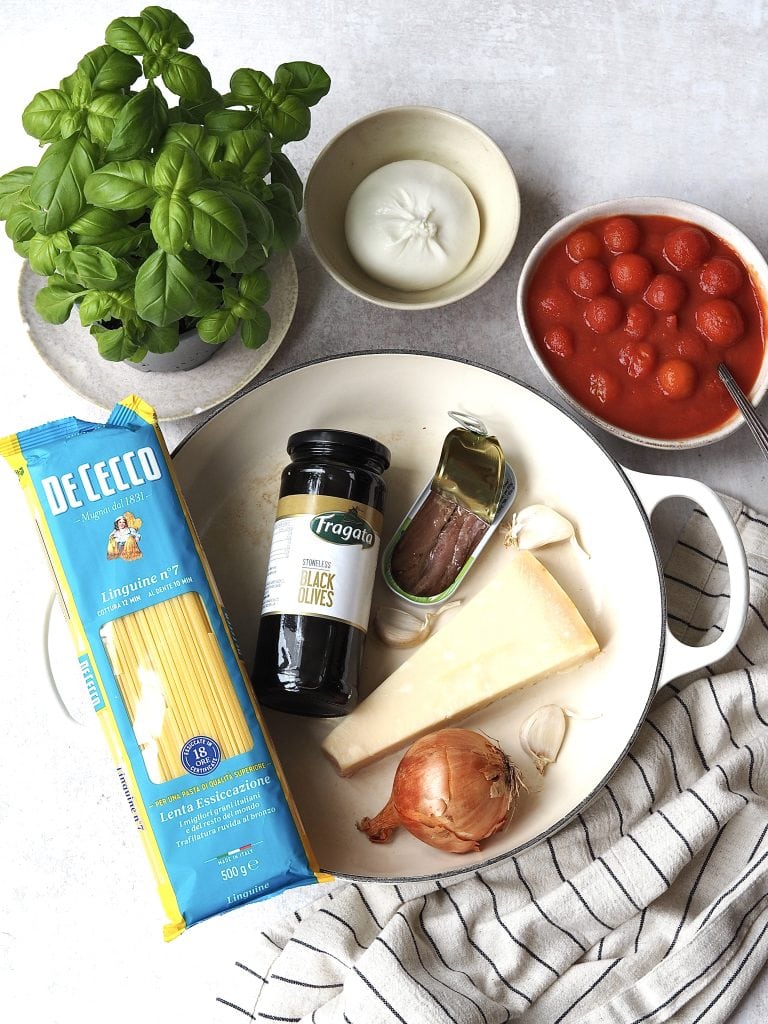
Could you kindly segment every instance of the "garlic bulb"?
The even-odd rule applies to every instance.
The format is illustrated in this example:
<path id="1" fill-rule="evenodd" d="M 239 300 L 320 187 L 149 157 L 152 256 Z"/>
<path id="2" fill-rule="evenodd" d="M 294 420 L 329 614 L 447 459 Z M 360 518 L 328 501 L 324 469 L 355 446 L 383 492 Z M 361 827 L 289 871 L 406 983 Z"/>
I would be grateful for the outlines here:
<path id="1" fill-rule="evenodd" d="M 523 751 L 532 759 L 538 772 L 543 775 L 546 767 L 556 759 L 562 745 L 566 729 L 566 715 L 563 709 L 556 705 L 545 705 L 533 712 L 523 723 L 520 730 L 520 740 Z"/>
<path id="2" fill-rule="evenodd" d="M 527 550 L 531 550 L 569 539 L 586 557 L 590 557 L 576 540 L 574 527 L 571 522 L 555 510 L 543 504 L 533 504 L 512 514 L 511 523 L 505 525 L 505 545 Z"/>
<path id="3" fill-rule="evenodd" d="M 398 648 L 406 648 L 418 645 L 426 640 L 433 630 L 435 621 L 442 613 L 459 606 L 461 601 L 448 602 L 422 617 L 405 610 L 390 606 L 383 606 L 376 611 L 373 621 L 374 630 L 381 641 L 388 646 Z"/>

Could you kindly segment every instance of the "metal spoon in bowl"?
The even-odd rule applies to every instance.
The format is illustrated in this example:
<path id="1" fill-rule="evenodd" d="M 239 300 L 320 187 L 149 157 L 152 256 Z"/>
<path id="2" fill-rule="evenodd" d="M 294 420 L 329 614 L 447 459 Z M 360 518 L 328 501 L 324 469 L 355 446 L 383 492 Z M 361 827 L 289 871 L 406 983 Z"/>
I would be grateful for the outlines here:
<path id="1" fill-rule="evenodd" d="M 720 378 L 743 415 L 747 425 L 764 455 L 768 458 L 768 429 L 757 415 L 753 406 L 725 364 L 721 362 L 718 366 L 718 373 Z"/>

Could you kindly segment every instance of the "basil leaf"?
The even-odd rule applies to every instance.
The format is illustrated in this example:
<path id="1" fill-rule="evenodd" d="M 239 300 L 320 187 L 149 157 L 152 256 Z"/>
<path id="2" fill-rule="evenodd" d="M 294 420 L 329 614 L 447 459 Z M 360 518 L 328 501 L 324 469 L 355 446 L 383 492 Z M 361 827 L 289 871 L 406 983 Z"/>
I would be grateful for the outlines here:
<path id="1" fill-rule="evenodd" d="M 249 236 L 249 241 L 255 241 L 266 247 L 271 247 L 274 236 L 274 224 L 268 209 L 264 203 L 238 184 L 226 181 L 220 181 L 219 187 L 237 206 L 243 216 Z"/>
<path id="2" fill-rule="evenodd" d="M 211 97 L 212 85 L 210 74 L 197 57 L 191 54 L 179 53 L 168 59 L 162 71 L 162 81 L 170 91 L 186 100 L 194 102 L 202 102 Z"/>
<path id="3" fill-rule="evenodd" d="M 83 295 L 79 305 L 79 314 L 81 325 L 86 326 L 104 320 L 108 320 L 112 314 L 112 299 L 108 292 L 96 290 L 90 290 Z"/>
<path id="4" fill-rule="evenodd" d="M 153 182 L 156 190 L 159 194 L 169 195 L 173 193 L 185 195 L 189 195 L 203 178 L 202 167 L 198 158 L 194 151 L 182 143 L 172 143 L 164 147 L 157 159 L 154 170 Z"/>
<path id="5" fill-rule="evenodd" d="M 199 335 L 203 341 L 212 344 L 220 344 L 226 341 L 236 332 L 238 325 L 238 317 L 228 309 L 218 309 L 200 319 L 197 326 Z"/>
<path id="6" fill-rule="evenodd" d="M 177 15 L 168 9 L 158 6 L 148 6 L 141 11 L 141 20 L 150 27 L 151 32 L 155 35 L 162 37 L 161 42 L 165 44 L 171 43 L 182 48 L 187 48 L 194 40 L 193 36 L 185 22 Z"/>
<path id="7" fill-rule="evenodd" d="M 68 226 L 80 213 L 85 206 L 84 189 L 85 181 L 94 169 L 97 159 L 97 149 L 93 143 L 81 136 L 73 136 L 67 139 L 51 143 L 44 153 L 31 178 L 29 189 L 30 198 L 41 210 L 32 219 L 37 231 L 44 234 L 50 234 Z"/>
<path id="8" fill-rule="evenodd" d="M 230 80 L 230 88 L 234 102 L 259 109 L 270 101 L 272 94 L 273 84 L 270 78 L 263 72 L 247 68 L 240 68 L 233 73 Z"/>
<path id="9" fill-rule="evenodd" d="M 226 137 L 224 149 L 223 160 L 233 164 L 242 171 L 243 177 L 263 178 L 268 171 L 272 161 L 271 145 L 269 136 L 262 130 L 256 127 L 232 132 Z"/>
<path id="10" fill-rule="evenodd" d="M 16 243 L 28 241 L 36 234 L 34 220 L 41 216 L 39 209 L 31 203 L 26 197 L 15 204 L 6 219 L 6 234 Z"/>
<path id="11" fill-rule="evenodd" d="M 86 54 L 78 63 L 77 67 L 85 73 L 89 79 L 93 92 L 110 92 L 129 88 L 137 80 L 141 73 L 141 66 L 135 58 L 108 45 L 104 44 Z"/>
<path id="12" fill-rule="evenodd" d="M 90 174 L 85 183 L 85 198 L 91 205 L 112 210 L 140 210 L 153 204 L 156 194 L 152 185 L 153 165 L 147 161 L 139 160 L 109 163 Z"/>
<path id="13" fill-rule="evenodd" d="M 267 273 L 264 270 L 253 273 L 243 275 L 239 283 L 239 292 L 242 297 L 260 306 L 264 305 L 269 299 L 271 292 L 271 282 Z"/>
<path id="14" fill-rule="evenodd" d="M 160 327 L 150 324 L 144 333 L 142 341 L 148 351 L 160 354 L 167 353 L 175 350 L 179 343 L 179 331 L 177 322 L 164 327 Z"/>
<path id="15" fill-rule="evenodd" d="M 117 120 L 129 98 L 125 95 L 114 93 L 105 93 L 94 98 L 88 106 L 86 113 L 86 121 L 87 129 L 92 139 L 106 148 L 109 144 L 113 136 Z"/>
<path id="16" fill-rule="evenodd" d="M 166 134 L 163 145 L 164 147 L 173 143 L 179 143 L 187 146 L 196 153 L 206 173 L 211 174 L 219 147 L 219 143 L 215 136 L 208 133 L 202 125 L 196 124 L 179 123 L 170 126 Z"/>
<path id="17" fill-rule="evenodd" d="M 171 110 L 169 116 L 172 122 L 178 120 L 195 123 L 202 124 L 209 113 L 223 109 L 223 100 L 221 94 L 212 87 L 210 91 L 202 100 L 196 101 L 181 100 L 178 107 Z"/>
<path id="18" fill-rule="evenodd" d="M 247 244 L 247 232 L 243 217 L 236 205 L 222 192 L 211 189 L 199 189 L 189 196 L 192 212 L 191 245 L 209 259 L 224 261 L 235 260 L 245 251 Z"/>
<path id="19" fill-rule="evenodd" d="M 64 282 L 55 282 L 44 287 L 36 294 L 34 304 L 37 312 L 46 321 L 53 324 L 62 324 L 66 322 L 70 315 L 73 307 L 79 296 L 83 294 L 81 290 L 67 287 Z"/>
<path id="20" fill-rule="evenodd" d="M 284 88 L 286 92 L 298 97 L 308 106 L 314 105 L 329 92 L 331 85 L 331 79 L 321 66 L 308 62 L 299 61 L 280 64 L 275 74 L 275 84 Z"/>
<path id="21" fill-rule="evenodd" d="M 137 273 L 135 291 L 137 313 L 144 319 L 158 326 L 167 326 L 191 312 L 202 284 L 201 278 L 188 267 L 182 257 L 157 250 L 141 265 Z"/>
<path id="22" fill-rule="evenodd" d="M 222 110 L 215 110 L 205 116 L 204 123 L 207 130 L 220 137 L 224 137 L 232 131 L 242 130 L 259 126 L 258 116 L 251 110 L 236 110 L 224 109 Z"/>
<path id="23" fill-rule="evenodd" d="M 299 175 L 290 160 L 285 154 L 278 152 L 272 155 L 272 162 L 270 170 L 270 178 L 273 183 L 279 183 L 287 187 L 292 194 L 297 211 L 301 211 L 303 204 L 303 184 Z"/>
<path id="24" fill-rule="evenodd" d="M 60 234 L 51 236 L 36 234 L 29 239 L 27 254 L 30 267 L 37 275 L 48 277 L 54 274 L 56 269 L 56 260 L 60 251 L 56 239 L 60 238 Z"/>
<path id="25" fill-rule="evenodd" d="M 137 17 L 124 17 L 113 20 L 108 26 L 105 35 L 106 43 L 125 54 L 134 55 L 141 55 L 145 53 L 147 48 L 147 30 L 141 19 Z"/>
<path id="26" fill-rule="evenodd" d="M 60 253 L 56 263 L 57 270 L 68 280 L 75 280 L 92 289 L 120 289 L 132 282 L 133 270 L 128 263 L 113 256 L 98 246 L 78 246 L 68 252 Z"/>
<path id="27" fill-rule="evenodd" d="M 256 349 L 262 346 L 268 339 L 271 327 L 271 320 L 269 315 L 265 309 L 259 308 L 253 317 L 243 321 L 241 325 L 241 340 L 246 347 L 252 349 Z"/>
<path id="28" fill-rule="evenodd" d="M 145 347 L 137 342 L 131 337 L 129 328 L 124 325 L 113 329 L 108 329 L 94 323 L 89 330 L 97 342 L 99 354 L 107 360 L 116 362 L 125 360 L 140 361 L 146 353 Z"/>
<path id="29" fill-rule="evenodd" d="M 291 192 L 282 184 L 276 183 L 271 186 L 272 198 L 267 201 L 266 205 L 274 224 L 274 237 L 272 246 L 275 251 L 286 251 L 292 248 L 298 240 L 301 227 L 299 218 Z"/>
<path id="30" fill-rule="evenodd" d="M 221 302 L 221 293 L 218 287 L 210 281 L 201 281 L 200 287 L 197 294 L 194 305 L 188 312 L 187 316 L 198 318 L 206 315 L 220 306 Z"/>
<path id="31" fill-rule="evenodd" d="M 182 251 L 190 235 L 192 228 L 192 211 L 188 200 L 174 195 L 163 195 L 158 198 L 151 212 L 150 227 L 159 247 L 169 253 L 178 254 Z"/>
<path id="32" fill-rule="evenodd" d="M 0 177 L 0 220 L 6 220 L 14 207 L 22 198 L 31 180 L 35 167 L 23 166 L 6 173 Z"/>
<path id="33" fill-rule="evenodd" d="M 72 111 L 73 107 L 71 99 L 60 89 L 49 89 L 37 93 L 24 110 L 22 114 L 22 124 L 25 132 L 43 142 L 51 142 L 63 137 L 61 123 L 64 116 Z"/>
<path id="34" fill-rule="evenodd" d="M 261 120 L 271 132 L 275 139 L 282 143 L 304 139 L 309 133 L 311 122 L 311 117 L 309 109 L 304 101 L 293 95 L 287 95 L 283 98 L 271 101 L 260 109 Z"/>
<path id="35" fill-rule="evenodd" d="M 161 92 L 150 84 L 147 88 L 131 97 L 123 107 L 116 121 L 113 136 L 107 148 L 106 156 L 113 160 L 131 159 L 142 155 L 152 149 L 161 139 L 168 125 L 168 108 L 167 103 Z"/>

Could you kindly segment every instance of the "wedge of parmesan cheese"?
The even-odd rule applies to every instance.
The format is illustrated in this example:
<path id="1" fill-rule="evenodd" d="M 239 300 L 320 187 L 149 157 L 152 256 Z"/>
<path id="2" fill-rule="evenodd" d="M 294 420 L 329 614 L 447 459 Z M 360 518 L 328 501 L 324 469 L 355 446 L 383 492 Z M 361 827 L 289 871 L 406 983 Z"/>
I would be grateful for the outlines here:
<path id="1" fill-rule="evenodd" d="M 358 769 L 402 747 L 421 735 L 461 720 L 494 701 L 554 673 L 581 664 L 599 653 L 598 643 L 569 597 L 546 569 L 528 550 L 510 551 L 503 567 L 493 579 L 348 715 L 326 738 L 321 747 L 341 775 L 351 775 Z"/>

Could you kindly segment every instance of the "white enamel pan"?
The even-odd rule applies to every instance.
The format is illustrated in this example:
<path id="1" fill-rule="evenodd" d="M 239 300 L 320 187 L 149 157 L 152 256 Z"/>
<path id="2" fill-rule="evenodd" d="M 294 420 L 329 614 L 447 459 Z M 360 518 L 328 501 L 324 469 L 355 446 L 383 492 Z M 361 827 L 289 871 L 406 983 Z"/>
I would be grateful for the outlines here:
<path id="1" fill-rule="evenodd" d="M 286 442 L 292 432 L 311 427 L 333 427 L 367 433 L 391 448 L 384 543 L 434 470 L 444 436 L 453 427 L 449 409 L 478 415 L 497 435 L 518 478 L 517 509 L 539 502 L 554 507 L 574 523 L 588 559 L 566 542 L 535 552 L 573 599 L 603 648 L 594 661 L 536 684 L 476 714 L 464 723 L 494 737 L 523 769 L 529 789 L 508 829 L 489 840 L 478 854 L 459 856 L 433 850 L 400 829 L 390 844 L 374 845 L 354 827 L 357 819 L 377 812 L 387 799 L 399 753 L 346 778 L 339 778 L 319 747 L 334 722 L 269 712 L 265 715 L 321 867 L 338 876 L 389 881 L 446 876 L 503 859 L 557 831 L 597 794 L 623 759 L 660 685 L 714 663 L 734 647 L 743 627 L 748 603 L 748 580 L 743 547 L 726 508 L 712 490 L 692 479 L 634 473 L 620 466 L 577 421 L 529 387 L 484 368 L 446 358 L 416 354 L 377 353 L 348 356 L 310 364 L 266 381 L 212 414 L 175 452 L 174 463 L 249 669 L 254 650 L 280 474 L 287 461 Z M 650 514 L 659 503 L 672 496 L 684 496 L 705 510 L 720 538 L 730 574 L 730 611 L 722 635 L 708 647 L 687 647 L 674 638 L 668 628 L 663 573 L 650 528 Z M 542 780 L 519 748 L 519 725 L 532 710 L 546 703 L 563 704 L 583 715 L 571 721 L 561 753 Z M 363 692 L 373 689 L 406 655 L 388 648 L 369 633 L 365 657 Z M 465 599 L 482 587 L 506 553 L 498 533 L 461 585 Z M 393 594 L 378 580 L 373 605 L 393 603 Z"/>

